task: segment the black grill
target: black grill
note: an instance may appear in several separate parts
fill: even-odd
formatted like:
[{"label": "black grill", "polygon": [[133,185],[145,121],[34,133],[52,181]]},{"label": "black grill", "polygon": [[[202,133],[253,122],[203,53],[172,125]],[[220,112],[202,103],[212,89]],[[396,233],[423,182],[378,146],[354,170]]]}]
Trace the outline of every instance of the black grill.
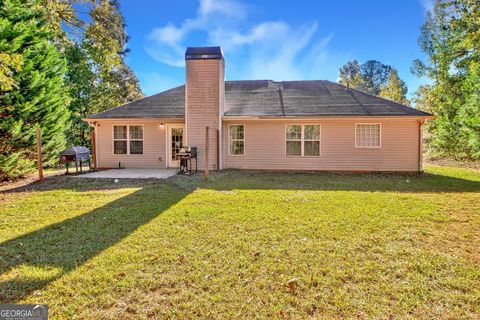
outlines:
[{"label": "black grill", "polygon": [[[85,161],[88,162],[89,170],[91,172],[90,151],[87,147],[83,146],[74,146],[76,147],[71,147],[66,150],[60,154],[60,163],[65,163],[66,167],[66,175],[70,174],[69,171],[69,163],[75,162],[76,174],[83,173],[83,169],[82,166]],[[80,165],[80,173],[79,171],[79,164]]]},{"label": "black grill", "polygon": [[195,172],[196,174],[198,168],[197,161],[197,147],[192,147],[186,146],[181,148],[179,153],[176,154],[177,159],[180,160],[180,167],[179,174],[186,174],[191,175],[192,173],[192,159],[195,159]]}]

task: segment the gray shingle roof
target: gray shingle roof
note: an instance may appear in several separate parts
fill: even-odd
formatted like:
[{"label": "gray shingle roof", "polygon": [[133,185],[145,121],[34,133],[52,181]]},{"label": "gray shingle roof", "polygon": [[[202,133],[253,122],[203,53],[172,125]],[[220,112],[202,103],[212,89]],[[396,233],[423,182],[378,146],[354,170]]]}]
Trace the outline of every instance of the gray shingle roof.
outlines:
[{"label": "gray shingle roof", "polygon": [[182,85],[154,95],[140,99],[130,103],[98,113],[88,118],[92,119],[115,118],[169,118],[184,117],[185,105],[185,86]]},{"label": "gray shingle roof", "polygon": [[[291,81],[276,82],[269,80],[248,80],[244,81],[225,81],[225,117],[232,116],[261,116],[266,117],[271,116],[275,117],[288,116],[431,116],[428,113],[353,89],[349,89],[337,83],[323,80]],[[91,116],[92,119],[103,118],[139,118],[184,117],[185,111],[185,86],[180,86],[155,95]]]}]

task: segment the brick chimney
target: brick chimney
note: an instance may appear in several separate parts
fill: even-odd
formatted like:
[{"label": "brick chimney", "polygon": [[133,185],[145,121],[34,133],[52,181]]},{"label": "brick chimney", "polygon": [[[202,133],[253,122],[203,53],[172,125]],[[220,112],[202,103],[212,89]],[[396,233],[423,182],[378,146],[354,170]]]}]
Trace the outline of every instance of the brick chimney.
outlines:
[{"label": "brick chimney", "polygon": [[217,130],[219,130],[220,144],[219,156],[220,162],[220,170],[223,166],[222,161],[222,120],[224,100],[224,58],[220,47],[188,47],[185,54],[186,66],[186,97],[185,101],[186,143],[187,145],[198,148],[198,169],[205,169],[205,128],[209,126],[209,146],[208,163],[210,171],[216,169],[217,161]]}]

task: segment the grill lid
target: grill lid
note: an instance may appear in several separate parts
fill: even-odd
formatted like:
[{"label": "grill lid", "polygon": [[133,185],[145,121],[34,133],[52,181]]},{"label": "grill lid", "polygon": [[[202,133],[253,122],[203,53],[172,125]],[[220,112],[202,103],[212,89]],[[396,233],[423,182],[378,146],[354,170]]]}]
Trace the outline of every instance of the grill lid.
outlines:
[{"label": "grill lid", "polygon": [[84,146],[75,146],[69,148],[63,152],[62,151],[61,156],[66,155],[74,155],[85,154],[89,154],[90,152],[88,148]]}]

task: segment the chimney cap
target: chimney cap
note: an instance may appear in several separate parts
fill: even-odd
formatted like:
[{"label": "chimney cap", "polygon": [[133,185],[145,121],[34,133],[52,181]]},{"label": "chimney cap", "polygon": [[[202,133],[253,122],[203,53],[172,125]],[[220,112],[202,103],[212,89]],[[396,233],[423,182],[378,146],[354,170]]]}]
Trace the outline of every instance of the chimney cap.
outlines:
[{"label": "chimney cap", "polygon": [[200,60],[219,59],[223,59],[223,51],[222,53],[221,47],[217,46],[215,47],[187,47],[185,54],[185,60]]}]

